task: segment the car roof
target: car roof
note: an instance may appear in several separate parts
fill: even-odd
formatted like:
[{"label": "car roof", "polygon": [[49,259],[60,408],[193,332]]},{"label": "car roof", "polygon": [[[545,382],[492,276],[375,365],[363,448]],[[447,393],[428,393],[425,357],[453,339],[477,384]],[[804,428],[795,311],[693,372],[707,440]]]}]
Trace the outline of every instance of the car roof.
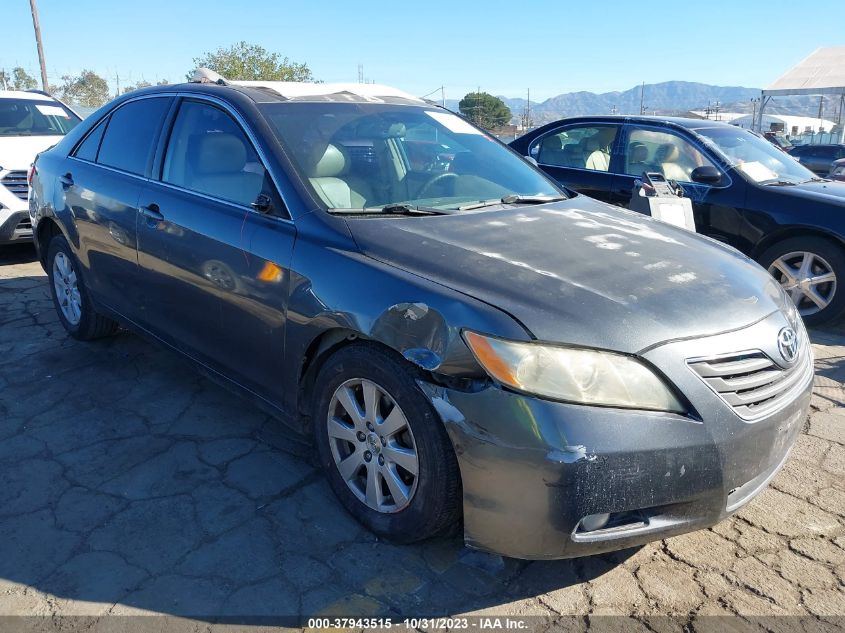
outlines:
[{"label": "car roof", "polygon": [[221,79],[220,81],[193,81],[185,83],[146,87],[120,96],[122,101],[124,96],[176,91],[219,96],[239,94],[245,96],[255,103],[282,102],[294,101],[301,102],[344,102],[367,103],[394,103],[420,105],[436,105],[398,89],[380,84],[283,82],[279,81],[226,81]]},{"label": "car roof", "polygon": [[20,99],[46,101],[55,101],[54,98],[40,91],[21,91],[7,90],[5,91],[0,91],[0,99]]},{"label": "car roof", "polygon": [[687,129],[691,131],[714,128],[737,129],[737,126],[722,122],[704,119],[654,115],[600,115],[596,116],[582,116],[565,118],[546,124],[528,134],[533,134],[539,131],[543,131],[564,125],[576,123],[613,123],[617,124],[630,123],[640,123]]}]

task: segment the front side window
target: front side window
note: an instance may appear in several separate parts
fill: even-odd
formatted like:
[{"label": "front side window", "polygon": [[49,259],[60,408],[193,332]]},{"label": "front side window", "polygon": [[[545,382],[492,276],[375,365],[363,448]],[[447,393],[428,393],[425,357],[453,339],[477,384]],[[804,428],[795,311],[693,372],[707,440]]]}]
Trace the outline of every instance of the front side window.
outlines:
[{"label": "front side window", "polygon": [[691,174],[694,169],[703,166],[712,166],[712,162],[690,142],[674,133],[640,128],[635,128],[629,133],[625,153],[625,174],[641,177],[644,172],[657,173],[661,174],[667,179],[683,182],[692,182]]},{"label": "front side window", "polygon": [[766,185],[784,185],[797,184],[816,179],[815,175],[805,167],[764,139],[738,127],[727,126],[703,128],[695,130],[708,146],[723,158],[727,164],[734,168],[754,183]]},{"label": "front side window", "polygon": [[586,169],[597,171],[609,171],[613,145],[616,139],[618,127],[614,125],[592,125],[588,126],[569,127],[562,131],[556,132],[542,138],[539,143],[532,148],[532,154],[540,164],[552,166]]},{"label": "front side window", "polygon": [[253,203],[265,187],[265,169],[251,144],[237,123],[224,111],[210,104],[191,101],[186,101],[181,105],[173,126],[165,156],[162,174],[163,181],[180,187],[242,205],[247,206]]},{"label": "front side window", "polygon": [[44,100],[10,99],[0,98],[0,137],[15,136],[64,136],[80,122],[80,118],[58,101]]},{"label": "front side window", "polygon": [[139,175],[144,175],[147,170],[163,119],[171,103],[171,98],[161,97],[143,99],[125,104],[111,114],[101,142],[97,158],[97,163]]},{"label": "front side window", "polygon": [[494,203],[507,196],[561,197],[562,193],[550,180],[507,148],[459,117],[444,110],[415,105],[293,101],[286,103],[261,104],[260,108],[302,179],[310,185],[318,199],[329,209],[383,209],[391,204],[452,210],[484,202]]}]

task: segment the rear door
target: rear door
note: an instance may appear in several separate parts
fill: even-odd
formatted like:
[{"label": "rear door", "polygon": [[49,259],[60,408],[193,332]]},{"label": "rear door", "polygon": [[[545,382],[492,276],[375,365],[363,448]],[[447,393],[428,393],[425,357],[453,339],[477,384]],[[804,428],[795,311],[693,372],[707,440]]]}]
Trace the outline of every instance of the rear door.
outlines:
[{"label": "rear door", "polygon": [[137,253],[137,229],[138,198],[147,178],[163,120],[173,101],[172,97],[162,96],[136,99],[120,106],[95,126],[73,151],[59,180],[79,238],[79,252],[87,287],[101,303],[130,318],[136,305],[138,284]]},{"label": "rear door", "polygon": [[618,204],[614,191],[614,170],[618,169],[619,160],[618,151],[618,141],[620,137],[620,126],[616,124],[598,123],[579,123],[555,129],[534,140],[529,147],[529,155],[537,160],[539,167],[562,185],[585,195],[607,202]]},{"label": "rear door", "polygon": [[[140,302],[144,326],[168,343],[260,394],[271,394],[281,384],[289,274],[295,231],[270,175],[243,123],[225,105],[186,97],[179,105],[166,143],[159,150],[154,178],[140,195],[141,216],[138,234],[139,262],[144,275],[143,295]],[[271,202],[269,208],[259,202]]]}]

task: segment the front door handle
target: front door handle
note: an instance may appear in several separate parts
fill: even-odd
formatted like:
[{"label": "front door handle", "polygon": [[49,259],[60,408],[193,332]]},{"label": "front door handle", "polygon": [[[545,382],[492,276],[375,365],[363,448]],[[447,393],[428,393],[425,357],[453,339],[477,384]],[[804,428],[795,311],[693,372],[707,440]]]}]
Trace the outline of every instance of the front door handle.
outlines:
[{"label": "front door handle", "polygon": [[158,204],[152,204],[140,207],[139,210],[142,215],[151,220],[160,221],[164,221],[164,215],[160,211]]},{"label": "front door handle", "polygon": [[74,185],[74,180],[73,182],[72,174],[69,172],[64,175],[60,176],[58,179],[64,189],[66,189]]}]

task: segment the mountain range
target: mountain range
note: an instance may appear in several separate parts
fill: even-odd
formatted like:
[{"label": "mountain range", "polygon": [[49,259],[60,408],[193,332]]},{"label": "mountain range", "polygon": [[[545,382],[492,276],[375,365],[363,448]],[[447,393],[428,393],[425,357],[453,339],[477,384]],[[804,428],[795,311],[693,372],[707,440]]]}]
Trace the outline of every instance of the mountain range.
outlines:
[{"label": "mountain range", "polygon": [[[539,125],[565,117],[586,115],[621,114],[640,114],[641,90],[643,95],[643,105],[647,114],[681,114],[694,110],[703,110],[717,105],[721,111],[751,113],[754,108],[753,99],[760,97],[761,89],[735,86],[720,86],[684,81],[668,81],[663,83],[639,85],[625,91],[616,91],[598,94],[584,91],[560,94],[540,102],[531,100],[530,105],[530,117],[534,125]],[[780,97],[772,99],[765,112],[775,114],[788,114],[817,117],[819,109],[819,97]],[[525,110],[526,99],[499,96],[513,113],[512,123],[520,123]],[[839,104],[827,98],[824,105],[823,118],[835,120]],[[446,107],[457,112],[459,100],[446,100]]]}]

